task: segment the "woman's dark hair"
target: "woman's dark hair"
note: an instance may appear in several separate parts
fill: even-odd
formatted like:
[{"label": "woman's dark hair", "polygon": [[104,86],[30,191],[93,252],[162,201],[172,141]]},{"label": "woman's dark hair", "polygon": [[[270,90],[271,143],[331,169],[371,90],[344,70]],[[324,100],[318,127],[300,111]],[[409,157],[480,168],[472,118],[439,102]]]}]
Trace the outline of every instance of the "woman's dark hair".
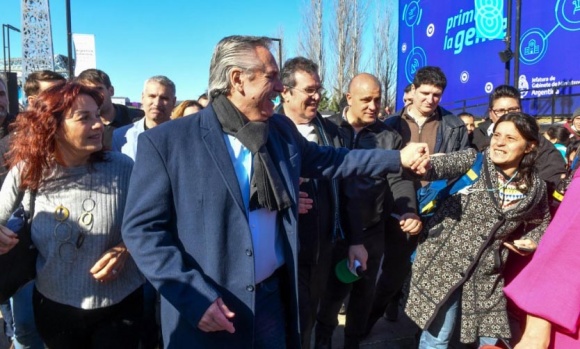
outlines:
[{"label": "woman's dark hair", "polygon": [[568,131],[565,127],[561,126],[552,126],[547,129],[546,133],[550,138],[551,139],[556,139],[556,142],[566,146],[568,145],[570,138],[570,131]]},{"label": "woman's dark hair", "polygon": [[580,140],[573,140],[568,143],[566,150],[566,160],[568,163],[571,154],[577,151],[580,146]]},{"label": "woman's dark hair", "polygon": [[[103,96],[95,89],[82,85],[77,82],[66,82],[62,81],[40,93],[28,110],[20,113],[13,124],[13,131],[16,133],[11,136],[10,150],[7,155],[7,163],[10,168],[22,163],[20,188],[25,189],[37,190],[50,167],[54,165],[56,149],[56,134],[61,127],[76,98],[80,95],[87,95],[95,100],[96,104],[100,107],[103,102]],[[91,154],[89,159],[90,163],[104,160],[104,149]]]},{"label": "woman's dark hair", "polygon": [[526,113],[520,112],[512,112],[500,117],[494,126],[494,132],[499,124],[507,121],[512,122],[522,137],[526,140],[527,144],[533,144],[535,145],[531,151],[524,155],[519,165],[518,170],[521,179],[523,179],[526,188],[530,188],[533,182],[532,179],[532,174],[534,170],[535,161],[537,156],[539,143],[540,141],[539,127],[535,119]]}]

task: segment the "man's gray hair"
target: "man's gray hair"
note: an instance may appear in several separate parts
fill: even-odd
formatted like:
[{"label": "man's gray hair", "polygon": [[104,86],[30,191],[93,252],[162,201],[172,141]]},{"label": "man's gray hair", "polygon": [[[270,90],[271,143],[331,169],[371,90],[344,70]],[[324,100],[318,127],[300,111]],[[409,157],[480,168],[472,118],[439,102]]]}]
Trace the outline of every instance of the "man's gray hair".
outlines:
[{"label": "man's gray hair", "polygon": [[149,78],[145,81],[143,91],[145,91],[147,85],[151,82],[155,82],[171,90],[174,97],[176,94],[176,88],[174,82],[165,76],[161,75],[157,75]]},{"label": "man's gray hair", "polygon": [[258,59],[255,52],[257,47],[264,47],[269,49],[271,44],[271,39],[266,37],[246,36],[230,36],[222,39],[216,46],[211,60],[209,80],[208,93],[210,100],[221,94],[227,95],[232,87],[229,78],[232,69],[237,68],[241,69],[252,78],[255,71],[259,69],[264,69],[263,65]]}]

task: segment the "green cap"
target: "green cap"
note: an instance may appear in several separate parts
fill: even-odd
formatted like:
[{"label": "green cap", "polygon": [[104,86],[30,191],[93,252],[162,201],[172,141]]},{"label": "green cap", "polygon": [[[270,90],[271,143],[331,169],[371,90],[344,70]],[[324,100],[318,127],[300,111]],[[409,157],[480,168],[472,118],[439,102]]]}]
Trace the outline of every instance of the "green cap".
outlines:
[{"label": "green cap", "polygon": [[350,270],[348,266],[348,259],[344,259],[337,263],[335,269],[335,273],[337,277],[341,282],[346,283],[352,283],[360,279],[363,276],[359,276],[356,272],[356,269],[360,266],[360,262],[355,259],[354,268],[355,271]]}]

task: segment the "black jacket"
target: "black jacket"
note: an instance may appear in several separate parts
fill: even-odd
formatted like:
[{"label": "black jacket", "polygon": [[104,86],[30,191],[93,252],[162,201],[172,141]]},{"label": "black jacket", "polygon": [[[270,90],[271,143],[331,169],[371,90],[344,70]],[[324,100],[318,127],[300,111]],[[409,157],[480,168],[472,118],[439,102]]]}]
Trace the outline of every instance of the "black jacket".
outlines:
[{"label": "black jacket", "polygon": [[[412,181],[403,179],[401,170],[397,173],[388,174],[386,178],[370,177],[356,177],[341,180],[341,215],[349,245],[361,244],[367,236],[380,233],[385,234],[385,220],[393,213],[401,214],[408,213],[416,213],[416,195]],[[339,127],[339,132],[345,146],[350,149],[402,149],[402,139],[396,131],[381,122],[377,122],[364,128],[356,135],[351,125],[343,119],[342,114],[336,114],[328,118]]]},{"label": "black jacket", "polygon": [[[440,125],[438,131],[434,149],[434,153],[448,153],[465,149],[469,147],[468,133],[465,125],[461,119],[447,110],[439,106],[437,108],[437,112],[440,117],[439,121]],[[404,109],[386,119],[384,123],[394,129],[401,135],[402,119],[401,121],[404,110]],[[406,144],[409,140],[404,140]]]},{"label": "black jacket", "polygon": [[491,119],[487,118],[476,127],[473,133],[473,137],[472,144],[477,151],[480,152],[487,148],[490,143],[490,137],[487,133],[488,128],[492,125]]},{"label": "black jacket", "polygon": [[16,116],[11,114],[7,114],[3,122],[0,126],[0,139],[6,136],[9,132],[9,128],[12,123],[16,118]]},{"label": "black jacket", "polygon": [[[560,153],[553,144],[540,135],[539,139],[538,154],[535,163],[535,167],[538,172],[540,178],[546,182],[549,200],[552,201],[552,194],[563,177],[561,176],[566,174],[566,163]],[[487,148],[490,144],[491,137],[487,135],[487,130],[492,123],[491,119],[487,119],[479,125],[474,131],[474,135],[473,144],[479,152]]]},{"label": "black jacket", "polygon": [[123,126],[128,125],[140,119],[144,116],[144,111],[139,109],[131,108],[124,105],[117,104],[113,104],[115,111],[115,116],[114,120],[110,124],[104,125],[103,144],[107,149],[111,149],[112,143],[112,138],[114,130]]},{"label": "black jacket", "polygon": [[8,114],[5,119],[2,125],[0,125],[0,188],[8,172],[8,167],[6,163],[6,154],[9,150],[10,140],[10,126],[16,118],[14,115]]},{"label": "black jacket", "polygon": [[[339,201],[339,186],[338,181],[308,179],[304,179],[300,187],[300,191],[307,193],[309,198],[313,199],[313,207],[305,214],[300,214],[298,222],[299,251],[298,256],[298,260],[300,264],[318,264],[321,248],[329,248],[335,239],[339,239],[344,237],[340,220]],[[343,145],[339,135],[337,126],[323,117],[318,113],[312,123],[315,127],[318,135],[319,145],[338,147],[342,147]],[[277,113],[284,114],[283,108],[278,108]]]}]

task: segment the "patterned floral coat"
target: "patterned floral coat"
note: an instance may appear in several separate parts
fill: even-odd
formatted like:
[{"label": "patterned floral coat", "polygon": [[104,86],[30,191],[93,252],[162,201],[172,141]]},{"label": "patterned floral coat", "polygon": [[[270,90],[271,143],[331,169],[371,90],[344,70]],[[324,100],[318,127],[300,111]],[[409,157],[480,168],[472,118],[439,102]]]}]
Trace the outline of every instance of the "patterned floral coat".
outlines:
[{"label": "patterned floral coat", "polygon": [[[471,187],[475,190],[468,194],[458,193],[446,199],[425,227],[426,236],[419,246],[413,266],[410,293],[405,312],[423,329],[428,328],[440,308],[455,290],[462,288],[461,309],[461,342],[471,343],[481,336],[511,338],[506,307],[506,301],[502,289],[504,284],[502,274],[503,266],[510,252],[502,243],[520,238],[530,238],[538,243],[549,222],[550,218],[545,183],[534,173],[532,186],[525,197],[513,209],[502,212],[498,192],[484,189],[499,187],[496,170],[486,150],[479,180]],[[474,161],[476,154],[473,149],[463,151],[432,158],[431,179],[456,177],[467,172]]]}]

